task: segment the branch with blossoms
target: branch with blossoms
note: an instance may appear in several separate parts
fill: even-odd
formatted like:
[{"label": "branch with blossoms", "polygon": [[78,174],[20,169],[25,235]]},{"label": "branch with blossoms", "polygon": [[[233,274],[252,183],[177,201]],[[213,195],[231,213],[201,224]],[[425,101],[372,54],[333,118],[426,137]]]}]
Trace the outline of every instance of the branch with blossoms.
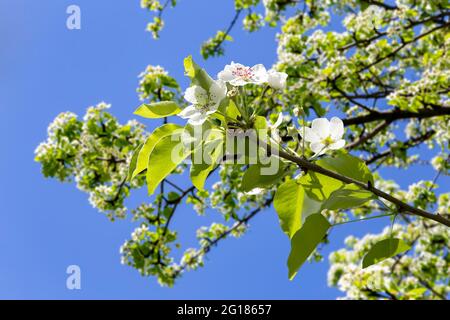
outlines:
[{"label": "branch with blossoms", "polygon": [[[136,151],[130,169],[131,179],[145,171],[149,194],[153,194],[157,188],[175,168],[190,158],[190,176],[194,187],[203,191],[206,180],[217,167],[226,165],[246,167],[239,189],[251,196],[271,189],[275,189],[274,205],[279,217],[281,227],[291,241],[291,252],[288,259],[289,279],[294,278],[298,270],[333,226],[321,213],[325,210],[347,210],[375,200],[383,200],[391,205],[391,215],[408,214],[426,218],[450,227],[450,220],[443,214],[434,214],[413,206],[377,188],[371,172],[363,160],[345,152],[344,122],[336,116],[331,119],[319,118],[313,120],[310,127],[306,125],[305,111],[297,110],[298,128],[292,124],[287,128],[289,143],[282,140],[278,129],[283,121],[283,114],[272,124],[267,122],[266,117],[259,114],[258,100],[246,94],[246,87],[264,87],[263,94],[268,90],[274,91],[285,90],[287,86],[287,74],[273,70],[268,70],[261,64],[250,67],[235,63],[226,66],[215,80],[189,57],[184,62],[186,74],[191,80],[191,86],[185,91],[184,98],[191,104],[182,110],[175,101],[164,101],[141,105],[134,113],[147,118],[165,118],[175,115],[187,120],[187,124],[183,126],[167,123],[156,129]],[[390,238],[376,244],[363,259],[364,268],[410,249],[400,239]],[[191,255],[188,261],[197,261],[196,257],[206,252],[199,252]],[[244,224],[256,214],[258,210],[237,224]],[[212,241],[212,245],[227,235],[230,230]],[[167,226],[172,219],[176,204],[169,214]],[[176,275],[184,269],[183,265],[174,270]],[[394,120],[387,117],[386,122]],[[385,127],[374,130],[379,132]]]},{"label": "branch with blossoms", "polygon": [[[145,276],[156,276],[162,285],[171,285],[182,272],[202,265],[206,254],[224,239],[242,235],[251,221],[273,203],[279,216],[282,229],[291,240],[290,277],[307,253],[302,249],[315,247],[308,238],[327,243],[330,227],[388,217],[395,221],[382,233],[357,239],[350,236],[345,242],[348,249],[334,251],[330,259],[329,284],[340,288],[348,298],[428,299],[448,297],[448,247],[450,231],[446,225],[409,213],[409,209],[420,209],[436,218],[449,219],[449,196],[443,183],[438,191],[436,180],[446,178],[450,165],[448,154],[449,126],[448,81],[449,41],[448,34],[449,10],[438,1],[417,2],[408,0],[387,5],[381,1],[297,1],[275,0],[260,1],[250,0],[235,0],[235,13],[229,14],[232,20],[240,11],[240,16],[227,25],[237,27],[241,16],[245,30],[254,31],[265,25],[273,26],[282,20],[282,27],[277,37],[278,47],[274,68],[285,73],[271,72],[286,81],[275,81],[263,72],[257,76],[268,81],[249,81],[243,85],[233,85],[223,79],[210,87],[208,77],[199,70],[191,87],[200,86],[185,93],[189,106],[183,99],[177,82],[161,66],[150,66],[142,73],[138,91],[142,100],[148,103],[138,111],[151,118],[161,118],[162,127],[150,134],[136,121],[120,124],[102,104],[89,108],[83,120],[70,113],[63,113],[49,126],[48,139],[36,149],[36,159],[42,166],[43,175],[66,181],[76,181],[77,188],[89,194],[89,200],[93,207],[113,220],[125,217],[128,211],[139,226],[122,247],[122,262],[136,269]],[[183,201],[201,216],[212,208],[224,219],[223,224],[218,221],[197,230],[198,248],[185,250],[178,263],[170,253],[181,247],[173,223]],[[384,169],[406,169],[419,164],[423,170],[422,180],[432,168],[439,173],[429,181],[418,181],[403,189],[393,181],[383,179]],[[148,28],[157,36],[163,25],[167,9],[176,5],[176,1],[143,0],[142,5],[155,12],[156,21]],[[125,206],[127,199],[147,181],[155,195],[130,211]],[[233,33],[223,29],[204,46],[204,52],[223,54],[225,40]],[[306,167],[312,164],[342,176],[352,178],[364,185],[349,183]],[[403,202],[397,205],[364,188],[371,186]],[[342,127],[337,119],[322,120],[330,109],[342,119],[345,135],[338,137]],[[395,259],[384,259],[370,268],[360,268],[380,259],[373,255],[374,251],[383,253],[384,258],[395,254]],[[169,123],[172,115],[183,115],[188,124],[180,126]],[[181,161],[165,161],[171,149],[183,157]],[[192,185],[173,178],[189,171]],[[167,137],[172,130],[178,130],[182,145]],[[148,157],[151,153],[153,164],[163,163],[147,174]],[[335,29],[331,18],[337,15],[344,29]],[[132,179],[126,179],[130,163],[137,166]],[[270,171],[271,159],[278,159],[279,170]],[[205,134],[195,134],[196,123],[201,121]],[[322,257],[320,246],[311,256],[313,261]],[[329,126],[330,136],[324,142],[321,135]],[[283,12],[291,4],[298,8]],[[253,157],[251,151],[257,149],[261,153]],[[319,210],[329,223],[316,214]],[[412,248],[399,254],[407,245]]]}]

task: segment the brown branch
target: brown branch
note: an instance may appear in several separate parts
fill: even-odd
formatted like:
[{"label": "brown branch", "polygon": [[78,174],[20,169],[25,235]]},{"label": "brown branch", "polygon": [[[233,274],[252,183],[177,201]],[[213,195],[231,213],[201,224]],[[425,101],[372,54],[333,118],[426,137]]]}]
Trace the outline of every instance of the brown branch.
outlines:
[{"label": "brown branch", "polygon": [[[401,148],[405,150],[414,147],[430,138],[436,133],[433,129],[419,136],[415,137],[412,138],[403,142]],[[370,158],[365,161],[367,165],[371,164],[377,161],[378,160],[388,157],[394,154],[393,150],[391,148],[381,153],[377,154],[376,154]]]},{"label": "brown branch", "polygon": [[[350,96],[345,92],[337,86],[335,79],[333,79],[332,81],[331,79],[331,84],[334,89],[340,93],[342,97],[343,97],[354,104],[367,111],[370,113],[376,113],[377,111],[370,108],[356,101],[354,97]],[[338,97],[332,97],[335,98],[340,98]]]},{"label": "brown branch", "polygon": [[370,0],[362,0],[362,2],[364,2],[370,5],[375,5],[383,8],[387,10],[394,10],[398,9],[398,7],[393,5],[386,4],[382,1]]},{"label": "brown branch", "polygon": [[394,56],[400,51],[408,45],[413,43],[419,40],[424,37],[429,35],[434,32],[440,29],[450,26],[450,23],[445,23],[429,30],[417,36],[411,40],[403,42],[402,45],[401,45],[394,50],[388,54],[384,56],[379,58],[373,62],[365,66],[356,72],[362,72],[368,69],[389,58]]},{"label": "brown branch", "polygon": [[236,23],[242,11],[242,9],[240,9],[236,11],[235,15],[232,20],[222,37],[221,41],[217,43],[215,47],[213,49],[214,54],[217,54],[218,51],[221,46],[226,39],[229,34],[232,30]]},{"label": "brown branch", "polygon": [[383,120],[392,122],[396,120],[413,118],[420,119],[428,118],[437,116],[450,115],[450,107],[443,107],[439,108],[428,109],[422,109],[417,112],[397,109],[390,111],[374,113],[364,115],[351,118],[344,119],[343,121],[345,126],[355,125],[373,122],[374,121]]},{"label": "brown branch", "polygon": [[389,126],[392,123],[389,121],[383,121],[385,122],[380,122],[374,129],[374,130],[367,134],[360,137],[360,138],[349,144],[344,148],[348,149],[352,149],[357,147],[376,136],[377,134]]},{"label": "brown branch", "polygon": [[[355,41],[338,49],[340,51],[345,51],[359,45],[367,45],[371,43],[371,42],[380,38],[387,35],[387,32],[380,32],[376,30],[374,31],[378,34],[368,39],[355,39]],[[416,21],[413,21],[403,28],[402,30],[408,30],[419,25],[424,24],[431,21],[438,22],[442,19],[448,16],[450,14],[447,12],[445,12],[435,16],[431,16],[425,19]]]},{"label": "brown branch", "polygon": [[[381,198],[386,200],[397,206],[399,212],[405,212],[435,221],[450,227],[450,220],[438,214],[433,214],[419,208],[412,207],[412,206],[387,193],[372,186],[369,182],[365,183],[350,177],[345,176],[333,171],[323,168],[316,164],[305,159],[289,153],[282,149],[278,151],[278,156],[295,163],[303,170],[316,172],[343,182],[347,184],[354,184],[360,187],[361,189],[369,191]],[[260,141],[260,145],[267,150],[269,150],[268,146],[264,142]]]},{"label": "brown branch", "polygon": [[[201,248],[192,258],[193,259],[197,258],[203,254],[205,254],[210,251],[211,248],[217,245],[220,241],[224,239],[234,231],[243,225],[247,225],[249,221],[253,218],[265,208],[270,206],[273,201],[273,197],[270,197],[259,207],[250,212],[250,213],[241,219],[234,225],[226,231],[213,240],[209,241],[208,245]],[[189,266],[186,262],[185,264],[181,265],[179,269],[175,272],[175,277],[177,276],[184,270]]]}]

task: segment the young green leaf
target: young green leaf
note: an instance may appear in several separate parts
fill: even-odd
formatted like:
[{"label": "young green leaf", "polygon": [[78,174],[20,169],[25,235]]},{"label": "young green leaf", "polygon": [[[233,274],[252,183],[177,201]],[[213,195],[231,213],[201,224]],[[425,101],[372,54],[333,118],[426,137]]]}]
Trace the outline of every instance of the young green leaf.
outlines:
[{"label": "young green leaf", "polygon": [[366,268],[372,265],[389,258],[406,251],[412,248],[406,243],[400,239],[394,238],[388,238],[390,239],[385,239],[375,244],[363,258],[362,267]]},{"label": "young green leaf", "polygon": [[274,207],[278,215],[282,230],[291,238],[293,237],[295,233],[299,230],[305,218],[311,214],[319,212],[321,204],[320,202],[314,200],[307,196],[303,187],[297,180],[288,180],[279,186],[275,194],[274,201]]},{"label": "young green leaf", "polygon": [[226,108],[226,112],[227,116],[233,119],[236,119],[241,115],[240,112],[235,103],[233,100],[229,99],[228,107]]},{"label": "young green leaf", "polygon": [[[190,176],[193,184],[198,190],[203,190],[205,182],[210,173],[217,165],[218,161],[223,154],[223,138],[219,138],[212,141],[207,141],[203,143],[202,147],[201,147],[194,151],[192,158],[193,162],[191,165]],[[200,152],[200,157],[201,162],[196,161],[197,156]]]},{"label": "young green leaf", "polygon": [[188,57],[184,59],[184,63],[185,73],[191,80],[194,85],[198,85],[204,89],[208,91],[213,81],[213,80],[204,69],[201,68],[193,61],[192,56],[188,56]]},{"label": "young green leaf", "polygon": [[368,201],[377,198],[372,192],[366,190],[362,190],[357,186],[353,184],[349,184],[340,189],[333,191],[328,198],[324,202],[321,209],[338,210],[344,210],[352,208],[361,206]]},{"label": "young green leaf", "polygon": [[358,158],[346,153],[341,152],[337,156],[333,157],[328,157],[318,160],[317,164],[322,167],[365,183],[371,182],[372,186],[374,181],[372,174],[367,166],[364,161]]},{"label": "young green leaf", "polygon": [[415,288],[405,293],[406,299],[417,299],[423,296],[428,290],[429,289],[421,287],[419,288]]},{"label": "young green leaf", "polygon": [[179,106],[175,102],[169,101],[160,101],[162,102],[157,102],[149,104],[143,104],[136,109],[135,114],[143,117],[153,119],[158,118],[162,118],[178,114],[181,110]]},{"label": "young green leaf", "polygon": [[132,157],[129,168],[128,175],[127,179],[130,180],[133,178],[133,174],[135,170],[137,165],[138,159],[139,154],[144,144],[140,144],[135,150]]},{"label": "young green leaf", "polygon": [[310,198],[321,203],[325,202],[330,196],[333,191],[343,188],[346,185],[340,181],[321,174],[310,171],[307,175],[302,176],[299,180],[309,198]]},{"label": "young green leaf", "polygon": [[257,130],[262,130],[267,129],[267,121],[265,117],[261,116],[256,116],[254,122],[254,128]]},{"label": "young green leaf", "polygon": [[152,195],[159,184],[165,178],[184,160],[188,157],[190,153],[180,140],[180,138],[174,137],[174,134],[160,139],[154,147],[150,155],[147,170],[147,185],[149,194]]},{"label": "young green leaf", "polygon": [[327,219],[320,214],[312,214],[306,219],[304,224],[294,235],[291,240],[291,251],[287,263],[289,272],[288,275],[290,280],[293,280],[298,270],[326,235],[331,226]]},{"label": "young green leaf", "polygon": [[279,159],[275,157],[271,157],[271,161],[273,159],[269,164],[255,164],[250,166],[244,174],[243,179],[242,177],[241,187],[244,192],[248,192],[255,188],[266,188],[270,187],[274,185],[284,177],[286,165]]},{"label": "young green leaf", "polygon": [[148,165],[150,155],[154,147],[158,141],[164,137],[172,135],[176,130],[181,130],[182,127],[178,125],[169,123],[162,126],[154,130],[152,134],[148,137],[146,141],[140,149],[135,152],[133,159],[136,155],[136,162],[132,172],[130,166],[130,172],[131,174],[130,179],[132,179],[146,169]]}]

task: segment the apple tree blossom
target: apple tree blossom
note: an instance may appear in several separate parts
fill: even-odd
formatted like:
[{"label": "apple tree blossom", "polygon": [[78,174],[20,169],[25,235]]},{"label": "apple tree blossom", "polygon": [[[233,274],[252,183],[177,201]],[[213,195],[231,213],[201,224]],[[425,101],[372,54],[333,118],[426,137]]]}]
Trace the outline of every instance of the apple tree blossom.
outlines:
[{"label": "apple tree blossom", "polygon": [[[83,119],[70,112],[60,114],[48,127],[48,139],[36,148],[36,160],[41,164],[43,174],[65,182],[75,181],[78,189],[88,193],[90,204],[113,220],[130,215],[137,226],[120,249],[123,264],[133,267],[145,276],[155,276],[162,285],[172,285],[183,272],[203,267],[207,253],[226,238],[243,236],[253,218],[272,205],[278,216],[280,228],[291,246],[287,261],[287,277],[292,280],[305,262],[323,259],[321,248],[327,244],[334,229],[346,224],[369,224],[372,219],[386,219],[386,228],[360,237],[349,235],[344,248],[331,253],[328,282],[342,291],[346,299],[446,299],[450,291],[449,279],[450,195],[447,184],[450,166],[449,44],[450,13],[447,2],[441,0],[423,1],[404,0],[390,1],[350,0],[338,1],[234,0],[235,14],[229,26],[204,43],[200,51],[205,58],[224,54],[224,44],[242,15],[244,29],[254,31],[264,26],[279,27],[277,61],[269,69],[255,61],[252,67],[232,62],[215,77],[188,57],[184,61],[185,72],[191,83],[183,93],[178,83],[160,66],[149,66],[142,75],[138,91],[143,102],[135,111],[145,125],[162,124],[151,132],[135,120],[121,125],[108,111],[105,103],[89,108]],[[172,225],[180,203],[188,203],[198,215],[208,214],[211,209],[220,212],[222,220],[198,228],[196,236],[199,246],[183,248]],[[157,14],[149,29],[158,37],[163,25],[162,13],[177,1],[145,1],[141,5]],[[416,182],[401,187],[390,178],[393,170],[415,170],[419,165],[429,169],[413,177]],[[137,188],[146,188],[151,197],[134,208],[125,208],[125,201]],[[229,146],[230,136],[244,143],[239,150]],[[329,28],[334,17],[341,21],[340,28]],[[191,179],[189,183],[176,182],[180,176]]]}]

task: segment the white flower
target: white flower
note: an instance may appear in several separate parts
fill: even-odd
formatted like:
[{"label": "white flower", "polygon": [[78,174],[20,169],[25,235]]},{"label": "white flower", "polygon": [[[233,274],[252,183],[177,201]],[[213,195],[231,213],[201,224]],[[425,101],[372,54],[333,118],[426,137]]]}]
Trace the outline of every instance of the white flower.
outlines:
[{"label": "white flower", "polygon": [[232,62],[230,65],[226,65],[223,71],[219,72],[218,77],[221,81],[228,82],[234,86],[243,86],[249,83],[258,84],[262,84],[268,82],[268,74],[265,68],[262,64],[258,64],[252,67],[245,66],[241,64]]},{"label": "white flower", "polygon": [[344,134],[344,126],[342,120],[334,116],[329,122],[327,118],[318,118],[312,121],[311,128],[307,127],[300,129],[300,133],[303,137],[305,141],[310,143],[310,149],[316,154],[313,156],[318,156],[325,153],[328,149],[335,150],[342,148],[345,144],[345,140],[342,138]]},{"label": "white flower", "polygon": [[200,86],[195,85],[188,88],[185,93],[184,98],[192,104],[184,109],[179,113],[179,116],[184,119],[189,119],[188,122],[193,125],[200,125],[204,123],[208,115],[216,112],[221,102],[226,96],[227,88],[224,82],[219,80],[213,82],[208,92]]},{"label": "white flower", "polygon": [[283,118],[283,114],[280,112],[278,117],[276,121],[273,125],[269,125],[269,129],[270,131],[271,137],[276,143],[280,143],[281,141],[281,136],[280,138],[278,127],[282,124]]},{"label": "white flower", "polygon": [[288,76],[286,73],[282,72],[278,72],[272,69],[268,71],[268,82],[269,86],[273,88],[273,89],[282,90],[286,88],[286,81]]},{"label": "white flower", "polygon": [[263,194],[265,190],[262,188],[257,187],[247,192],[245,192],[245,194],[250,196],[255,195],[259,195]]}]

